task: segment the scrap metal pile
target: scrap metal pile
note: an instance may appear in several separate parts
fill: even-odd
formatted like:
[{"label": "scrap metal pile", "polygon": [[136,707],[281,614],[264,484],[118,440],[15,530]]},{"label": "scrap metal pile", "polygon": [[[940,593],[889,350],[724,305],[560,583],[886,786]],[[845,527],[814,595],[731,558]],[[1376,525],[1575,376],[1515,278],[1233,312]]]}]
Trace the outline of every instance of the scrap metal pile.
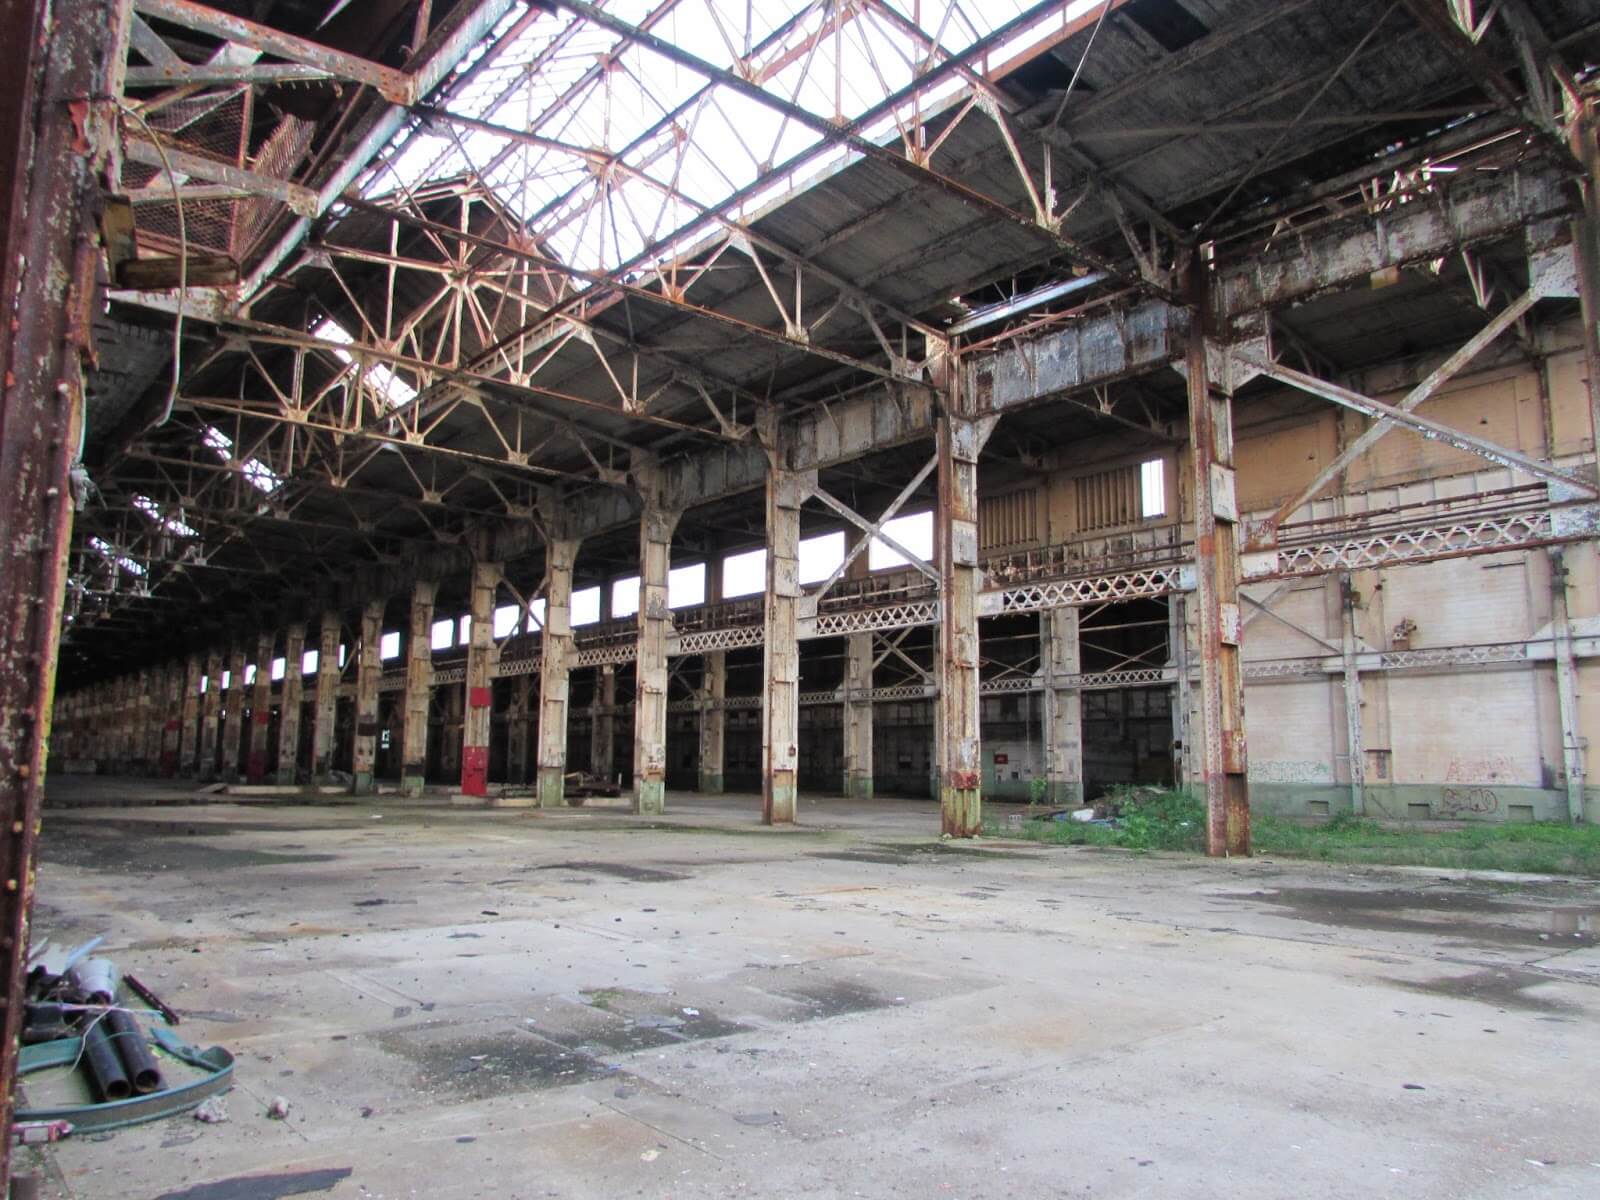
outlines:
[{"label": "scrap metal pile", "polygon": [[[13,1138],[21,1142],[52,1141],[74,1131],[115,1129],[188,1111],[232,1088],[234,1057],[220,1046],[201,1051],[180,1040],[169,1028],[179,1023],[179,1015],[136,978],[121,974],[111,959],[89,956],[102,939],[97,938],[64,954],[50,952],[47,942],[33,956],[28,977],[19,1067],[28,1101],[13,1114]],[[123,1004],[123,993],[139,1001],[140,1008]]]}]

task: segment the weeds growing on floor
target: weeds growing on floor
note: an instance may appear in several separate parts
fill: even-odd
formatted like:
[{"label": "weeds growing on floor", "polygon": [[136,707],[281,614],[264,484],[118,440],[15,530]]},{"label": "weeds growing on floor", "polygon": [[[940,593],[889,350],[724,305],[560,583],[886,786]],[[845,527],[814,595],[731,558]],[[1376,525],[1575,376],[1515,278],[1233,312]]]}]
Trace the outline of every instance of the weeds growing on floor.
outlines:
[{"label": "weeds growing on floor", "polygon": [[[1323,822],[1299,822],[1257,813],[1251,822],[1254,854],[1337,862],[1511,871],[1600,877],[1600,826],[1557,823],[1483,823],[1448,829],[1419,829],[1343,814]],[[1133,850],[1203,850],[1205,827],[1205,807],[1199,798],[1181,790],[1113,789],[1107,800],[1122,813],[1118,822],[1112,825],[1036,819],[1025,820],[1021,829],[1007,828],[1003,817],[989,822],[986,834],[1051,843],[1117,847]]]}]

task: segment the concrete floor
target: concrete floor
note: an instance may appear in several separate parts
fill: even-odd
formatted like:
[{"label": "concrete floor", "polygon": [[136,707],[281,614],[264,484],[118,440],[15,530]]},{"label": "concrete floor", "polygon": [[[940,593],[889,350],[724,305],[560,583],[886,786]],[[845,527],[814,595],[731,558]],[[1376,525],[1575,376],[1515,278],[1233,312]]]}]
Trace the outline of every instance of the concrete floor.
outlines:
[{"label": "concrete floor", "polygon": [[[695,1197],[1476,1197],[1600,1195],[1600,1007],[1599,888],[1591,883],[1462,879],[1459,874],[1165,857],[991,842],[941,847],[929,803],[803,801],[800,830],[761,829],[757,797],[670,796],[668,818],[644,824],[617,812],[484,811],[387,805],[94,807],[101,802],[185,798],[154,783],[60,777],[45,822],[35,930],[65,940],[106,932],[108,953],[187,1014],[179,1033],[239,1055],[228,1124],[204,1125],[185,1117],[54,1148],[46,1196],[252,1200],[294,1194],[280,1178],[234,1189],[196,1187],[241,1176],[350,1168],[323,1196],[376,1198]],[[287,1122],[264,1116],[277,1094],[293,1106]]]}]

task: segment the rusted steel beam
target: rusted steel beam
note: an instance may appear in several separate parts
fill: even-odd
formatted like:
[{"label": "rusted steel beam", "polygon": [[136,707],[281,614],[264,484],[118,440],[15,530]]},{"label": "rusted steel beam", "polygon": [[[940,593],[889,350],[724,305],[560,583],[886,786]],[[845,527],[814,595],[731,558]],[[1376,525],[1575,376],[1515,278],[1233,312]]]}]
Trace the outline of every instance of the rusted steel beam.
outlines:
[{"label": "rusted steel beam", "polygon": [[335,77],[369,85],[394,104],[408,104],[414,99],[415,83],[406,72],[382,65],[189,0],[135,0],[134,7],[141,13],[236,43],[306,66],[317,68]]},{"label": "rusted steel beam", "polygon": [[668,683],[667,638],[672,624],[667,595],[671,544],[682,510],[665,503],[660,467],[653,458],[637,451],[632,471],[641,499],[638,628],[636,663],[637,694],[635,710],[633,812],[643,815],[660,814],[664,808],[666,783],[666,750]]},{"label": "rusted steel beam", "polygon": [[68,5],[18,1],[0,6],[0,75],[12,81],[0,102],[0,187],[4,256],[0,266],[0,443],[0,577],[0,968],[6,991],[0,1018],[0,1144],[0,1195],[9,1188],[11,1117],[38,828],[72,516],[68,470],[78,448],[98,253],[95,224],[115,134],[114,108],[107,98],[121,90],[116,48],[127,16],[114,0],[86,0]]}]

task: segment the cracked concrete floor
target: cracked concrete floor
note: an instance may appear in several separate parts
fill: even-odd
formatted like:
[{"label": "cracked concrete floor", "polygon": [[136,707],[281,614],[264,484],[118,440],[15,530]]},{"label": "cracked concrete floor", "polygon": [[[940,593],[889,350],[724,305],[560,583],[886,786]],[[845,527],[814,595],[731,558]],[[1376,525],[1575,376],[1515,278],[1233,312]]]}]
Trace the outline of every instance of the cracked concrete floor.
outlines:
[{"label": "cracked concrete floor", "polygon": [[[257,1200],[316,1185],[329,1197],[1103,1197],[1592,1196],[1600,1193],[1600,1023],[1600,886],[1254,860],[1226,862],[992,842],[940,847],[931,804],[804,800],[799,830],[762,830],[757,797],[670,796],[667,818],[645,823],[612,811],[486,811],[375,804],[97,806],[109,800],[184,801],[187,794],[155,783],[54,779],[44,829],[35,929],[66,941],[105,932],[107,952],[186,1015],[178,1033],[239,1056],[225,1125],[182,1118],[61,1144],[46,1155],[46,1196]],[[287,1122],[264,1116],[275,1095],[291,1103]]]}]

